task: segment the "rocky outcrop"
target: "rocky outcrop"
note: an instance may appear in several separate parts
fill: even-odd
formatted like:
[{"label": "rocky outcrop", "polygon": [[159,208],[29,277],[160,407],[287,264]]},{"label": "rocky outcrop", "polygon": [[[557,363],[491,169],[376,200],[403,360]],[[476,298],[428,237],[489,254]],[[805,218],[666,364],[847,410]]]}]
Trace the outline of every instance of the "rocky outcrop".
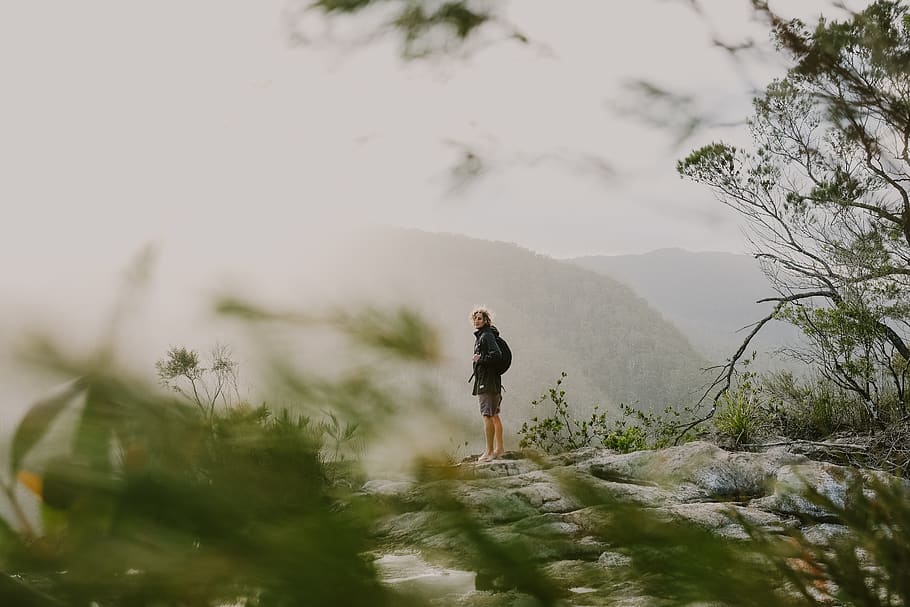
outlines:
[{"label": "rocky outcrop", "polygon": [[[445,471],[444,478],[420,482],[401,480],[372,480],[362,490],[392,505],[394,511],[377,531],[386,549],[376,563],[390,584],[423,584],[445,604],[481,605],[510,603],[522,593],[484,577],[483,572],[460,571],[459,565],[468,561],[464,542],[465,524],[477,525],[493,542],[516,547],[566,589],[566,604],[589,605],[608,604],[651,605],[621,574],[631,561],[621,548],[597,532],[611,516],[611,504],[630,502],[663,520],[681,522],[733,540],[747,540],[747,526],[779,534],[797,528],[814,543],[826,544],[846,531],[832,515],[808,496],[814,492],[839,505],[849,505],[851,480],[861,483],[881,474],[816,461],[780,448],[761,453],[732,453],[705,442],[694,442],[679,447],[626,454],[591,448],[548,458],[533,453],[511,454],[509,458],[480,463],[466,462]],[[439,511],[439,494],[458,506],[449,511]],[[457,512],[468,512],[470,518],[458,518]]]}]

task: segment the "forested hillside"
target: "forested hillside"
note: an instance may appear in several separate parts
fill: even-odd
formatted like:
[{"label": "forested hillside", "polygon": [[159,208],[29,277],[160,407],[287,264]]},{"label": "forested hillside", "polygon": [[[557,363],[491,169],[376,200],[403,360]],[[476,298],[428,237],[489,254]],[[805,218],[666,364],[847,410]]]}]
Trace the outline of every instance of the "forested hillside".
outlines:
[{"label": "forested hillside", "polygon": [[[681,331],[698,351],[713,360],[724,360],[737,350],[747,332],[740,329],[760,319],[772,309],[773,303],[756,304],[757,300],[774,294],[757,261],[750,256],[716,252],[691,252],[680,249],[662,249],[639,255],[590,256],[571,259],[573,263],[617,280],[629,286]],[[781,323],[771,323],[752,341],[751,348],[767,354],[797,340],[799,334],[792,326]]]},{"label": "forested hillside", "polygon": [[473,337],[468,313],[474,304],[486,304],[498,315],[494,322],[510,343],[516,359],[506,379],[506,405],[511,419],[516,419],[513,407],[519,408],[522,419],[532,415],[528,404],[565,371],[570,374],[566,383],[569,399],[580,413],[595,403],[615,410],[620,402],[644,408],[689,404],[704,380],[700,371],[706,361],[694,351],[682,334],[629,289],[616,281],[570,264],[545,257],[511,244],[478,240],[460,236],[387,229],[370,232],[348,253],[348,286],[334,296],[359,301],[358,294],[413,306],[441,331],[446,359],[438,375],[447,397],[474,412],[468,380]]}]

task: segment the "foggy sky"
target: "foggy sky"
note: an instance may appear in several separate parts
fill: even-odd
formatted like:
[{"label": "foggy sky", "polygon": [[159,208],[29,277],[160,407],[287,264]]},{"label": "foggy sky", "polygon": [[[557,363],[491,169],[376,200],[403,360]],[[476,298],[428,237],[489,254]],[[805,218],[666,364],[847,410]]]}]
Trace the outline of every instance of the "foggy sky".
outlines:
[{"label": "foggy sky", "polygon": [[[13,219],[3,223],[2,258],[28,249],[31,265],[45,267],[64,255],[92,264],[125,260],[141,242],[208,249],[226,242],[289,239],[313,221],[340,227],[356,219],[510,241],[552,256],[638,252],[671,246],[702,250],[743,250],[737,223],[704,189],[678,180],[672,165],[689,149],[722,133],[710,130],[674,148],[670,138],[611,110],[625,78],[644,78],[700,96],[719,122],[742,119],[748,113],[748,83],[762,80],[767,71],[750,80],[709,38],[715,33],[732,42],[757,31],[746,23],[746,2],[713,1],[708,25],[682,2],[525,1],[511,4],[508,17],[536,43],[529,46],[504,41],[475,52],[472,57],[402,63],[394,39],[354,46],[341,34],[312,36],[311,44],[292,46],[284,18],[288,1],[224,3],[211,0],[126,3],[89,0],[77,2],[8,2],[0,8],[4,102],[0,120],[3,177],[0,194]],[[468,188],[452,191],[449,171],[457,161],[462,145],[470,145],[492,170]],[[608,179],[595,166],[607,166],[616,173]]]}]

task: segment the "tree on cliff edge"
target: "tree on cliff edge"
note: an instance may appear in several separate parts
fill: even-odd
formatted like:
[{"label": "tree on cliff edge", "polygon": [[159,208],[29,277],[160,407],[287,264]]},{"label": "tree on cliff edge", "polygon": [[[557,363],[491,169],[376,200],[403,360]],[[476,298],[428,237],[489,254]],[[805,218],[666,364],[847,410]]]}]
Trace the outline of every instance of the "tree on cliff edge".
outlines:
[{"label": "tree on cliff edge", "polygon": [[787,75],[768,86],[764,94],[754,100],[754,115],[749,124],[755,146],[746,151],[724,143],[713,143],[696,150],[678,164],[680,175],[708,185],[721,201],[746,218],[756,257],[761,260],[776,293],[765,301],[776,301],[774,312],[756,323],[738,352],[731,357],[715,384],[717,397],[729,386],[734,366],[745,351],[751,337],[773,318],[793,323],[807,335],[809,345],[793,353],[839,386],[860,396],[873,420],[887,399],[906,411],[910,399],[907,390],[910,329],[910,37],[910,16],[907,3],[881,0],[843,21],[821,21],[812,29],[797,20],[785,21],[757,2],[757,10],[767,15],[778,48],[793,59]]}]

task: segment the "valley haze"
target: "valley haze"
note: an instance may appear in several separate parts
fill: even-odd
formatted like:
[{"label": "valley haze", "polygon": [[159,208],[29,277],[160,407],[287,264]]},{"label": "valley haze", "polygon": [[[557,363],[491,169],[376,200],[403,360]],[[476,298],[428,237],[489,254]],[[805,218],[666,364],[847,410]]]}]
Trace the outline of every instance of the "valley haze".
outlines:
[{"label": "valley haze", "polygon": [[[663,250],[639,256],[602,256],[560,261],[513,244],[398,228],[349,226],[343,233],[321,228],[291,242],[273,241],[266,250],[234,249],[195,252],[151,247],[149,282],[132,293],[122,286],[129,260],[106,267],[79,267],[78,260],[56,260],[61,279],[47,284],[20,282],[16,301],[5,300],[0,335],[7,358],[3,366],[5,433],[9,433],[30,402],[48,391],[47,379],[21,373],[11,354],[31,329],[45,331],[73,352],[85,352],[105,336],[118,297],[130,303],[115,338],[118,351],[133,370],[153,382],[154,364],[173,345],[185,345],[205,353],[214,343],[229,343],[240,366],[244,395],[256,403],[258,383],[256,358],[247,333],[211,315],[212,297],[228,293],[283,310],[357,309],[366,306],[407,306],[422,314],[441,335],[443,361],[426,376],[437,386],[449,410],[468,425],[476,416],[476,404],[465,381],[470,371],[471,330],[468,315],[471,306],[483,302],[500,315],[495,321],[516,352],[516,364],[506,378],[504,418],[511,435],[534,413],[529,404],[566,371],[565,385],[571,405],[583,415],[595,404],[615,413],[620,402],[645,409],[691,404],[708,377],[699,370],[712,363],[736,327],[719,323],[709,332],[707,323],[724,318],[747,318],[754,313],[746,299],[730,297],[734,291],[745,297],[760,287],[760,273],[751,258],[741,255]],[[313,353],[319,341],[303,334],[293,348],[301,360],[325,365],[325,356]],[[705,292],[705,282],[713,279],[721,286],[719,297]],[[717,307],[700,309],[707,296],[726,306],[719,316]],[[736,288],[737,276],[748,288]],[[690,323],[679,312],[691,313]]]}]

